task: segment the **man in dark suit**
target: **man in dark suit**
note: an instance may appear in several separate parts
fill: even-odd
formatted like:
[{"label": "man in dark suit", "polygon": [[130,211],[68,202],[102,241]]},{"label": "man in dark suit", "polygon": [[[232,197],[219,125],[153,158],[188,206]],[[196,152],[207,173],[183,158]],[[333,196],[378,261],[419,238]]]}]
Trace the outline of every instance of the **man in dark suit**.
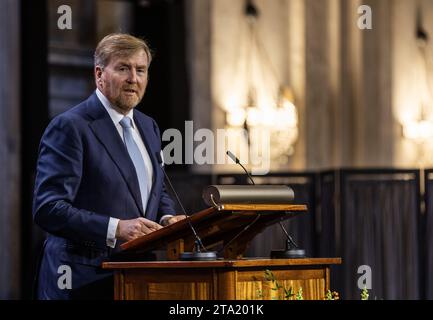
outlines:
[{"label": "man in dark suit", "polygon": [[151,60],[150,50],[144,41],[127,34],[111,34],[102,39],[96,48],[94,73],[97,89],[88,99],[53,119],[41,139],[34,194],[33,213],[34,221],[48,233],[45,243],[37,281],[37,295],[38,299],[112,298],[112,272],[100,268],[102,262],[108,260],[112,254],[118,252],[120,243],[145,235],[185,217],[175,215],[174,204],[166,191],[162,169],[160,133],[157,125],[153,119],[134,109],[144,95],[148,80],[148,70]]}]

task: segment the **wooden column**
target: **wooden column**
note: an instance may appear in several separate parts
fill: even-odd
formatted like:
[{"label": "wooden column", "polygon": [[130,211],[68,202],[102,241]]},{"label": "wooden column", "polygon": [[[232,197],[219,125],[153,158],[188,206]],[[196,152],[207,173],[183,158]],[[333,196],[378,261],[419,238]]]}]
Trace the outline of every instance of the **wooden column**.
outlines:
[{"label": "wooden column", "polygon": [[20,139],[20,66],[20,1],[12,0],[5,0],[0,2],[0,119],[0,248],[0,299],[16,299],[20,297],[20,209],[20,198],[19,194],[20,188]]}]

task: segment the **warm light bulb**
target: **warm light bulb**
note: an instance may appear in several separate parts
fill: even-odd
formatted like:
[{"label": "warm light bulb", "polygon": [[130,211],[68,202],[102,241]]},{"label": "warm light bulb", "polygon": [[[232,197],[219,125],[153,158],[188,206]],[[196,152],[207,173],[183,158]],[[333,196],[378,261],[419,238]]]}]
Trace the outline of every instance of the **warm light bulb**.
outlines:
[{"label": "warm light bulb", "polygon": [[256,108],[250,107],[247,112],[247,122],[248,126],[253,127],[255,127],[261,124],[261,113],[260,109]]},{"label": "warm light bulb", "polygon": [[246,116],[246,113],[244,109],[240,108],[236,108],[229,110],[227,113],[227,122],[230,126],[237,127],[241,126],[244,124]]},{"label": "warm light bulb", "polygon": [[426,120],[422,120],[420,121],[413,121],[406,123],[403,127],[403,134],[406,138],[419,141],[433,138],[433,122],[431,121]]}]

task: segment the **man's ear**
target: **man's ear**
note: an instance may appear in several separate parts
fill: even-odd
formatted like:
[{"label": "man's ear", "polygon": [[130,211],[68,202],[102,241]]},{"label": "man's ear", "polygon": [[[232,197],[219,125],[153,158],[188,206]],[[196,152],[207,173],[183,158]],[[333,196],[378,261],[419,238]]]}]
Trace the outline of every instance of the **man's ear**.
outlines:
[{"label": "man's ear", "polygon": [[100,79],[102,74],[102,67],[98,66],[95,66],[94,71],[96,79]]},{"label": "man's ear", "polygon": [[100,66],[95,66],[94,71],[95,78],[96,82],[98,85],[102,85],[102,76],[103,68]]}]

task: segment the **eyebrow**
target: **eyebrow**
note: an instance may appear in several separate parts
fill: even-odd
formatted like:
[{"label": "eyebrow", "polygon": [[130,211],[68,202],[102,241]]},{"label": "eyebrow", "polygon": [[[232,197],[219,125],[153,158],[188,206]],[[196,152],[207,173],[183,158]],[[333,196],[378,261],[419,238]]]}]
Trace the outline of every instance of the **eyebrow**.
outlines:
[{"label": "eyebrow", "polygon": [[[118,66],[124,66],[131,67],[131,64],[126,62],[120,62],[119,61]],[[144,65],[137,65],[136,68],[138,69],[143,68],[147,68],[147,65],[143,64]]]}]

